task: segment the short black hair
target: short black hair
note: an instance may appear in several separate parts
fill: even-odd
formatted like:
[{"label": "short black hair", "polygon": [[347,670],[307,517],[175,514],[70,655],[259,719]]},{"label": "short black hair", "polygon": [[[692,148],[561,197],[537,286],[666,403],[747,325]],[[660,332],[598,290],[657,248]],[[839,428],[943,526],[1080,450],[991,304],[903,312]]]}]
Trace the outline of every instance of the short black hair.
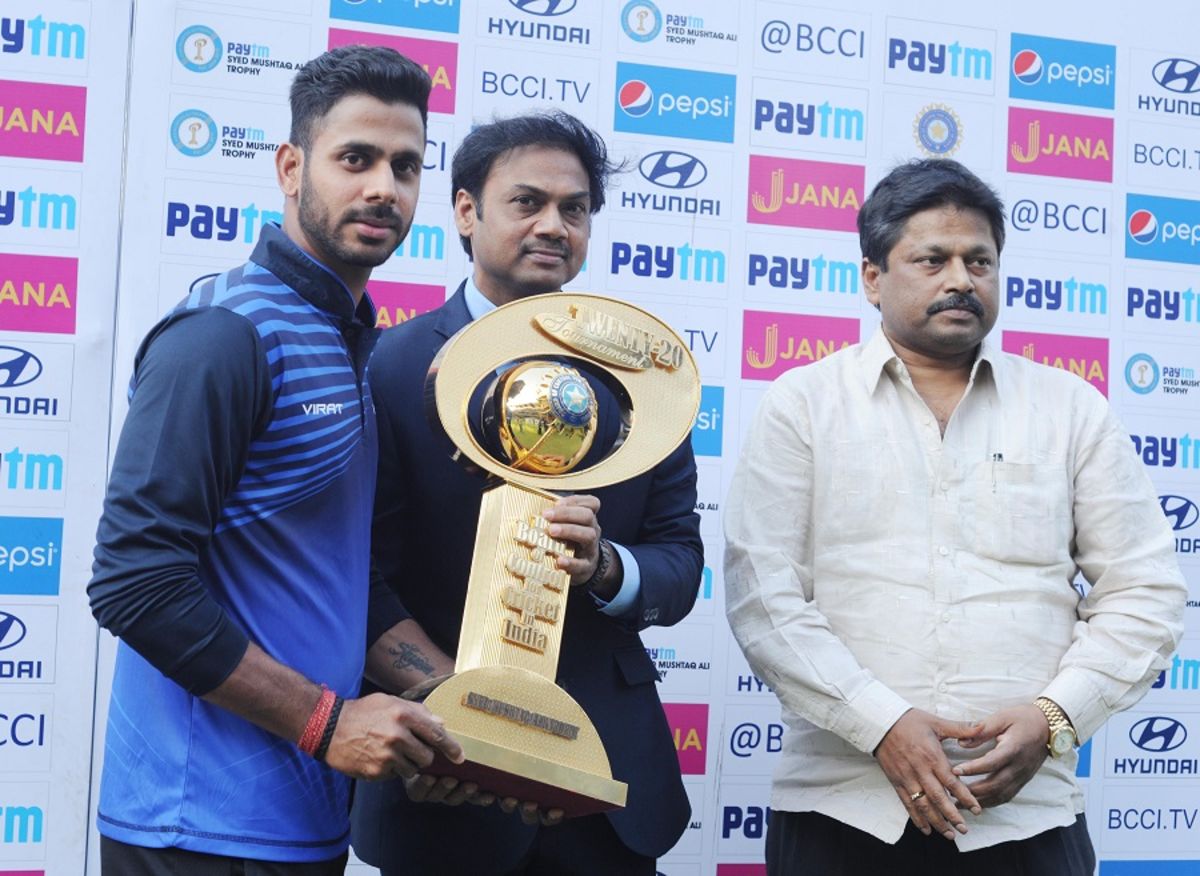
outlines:
[{"label": "short black hair", "polygon": [[917,159],[896,167],[877,183],[858,213],[857,221],[862,255],[883,270],[887,271],[887,257],[902,235],[908,219],[916,213],[945,206],[976,210],[983,213],[989,224],[999,254],[1005,241],[1005,218],[1003,202],[995,191],[971,171],[957,161],[946,159]]},{"label": "short black hair", "polygon": [[432,84],[429,76],[420,65],[391,48],[380,46],[351,45],[335,48],[305,63],[296,74],[290,89],[291,121],[290,142],[304,150],[310,147],[319,123],[339,101],[348,96],[359,94],[370,96],[388,104],[405,103],[417,107],[424,125],[427,121],[428,102]]},{"label": "short black hair", "polygon": [[[455,203],[458,190],[465,190],[474,200],[478,214],[482,217],[482,190],[495,162],[514,149],[529,146],[541,146],[559,149],[574,154],[582,165],[588,178],[591,214],[598,213],[605,203],[605,190],[610,176],[622,168],[610,160],[606,146],[602,138],[578,119],[563,111],[551,111],[495,120],[474,128],[458,147],[452,160],[451,177],[451,203]],[[459,237],[468,256],[472,254],[469,238]]]}]

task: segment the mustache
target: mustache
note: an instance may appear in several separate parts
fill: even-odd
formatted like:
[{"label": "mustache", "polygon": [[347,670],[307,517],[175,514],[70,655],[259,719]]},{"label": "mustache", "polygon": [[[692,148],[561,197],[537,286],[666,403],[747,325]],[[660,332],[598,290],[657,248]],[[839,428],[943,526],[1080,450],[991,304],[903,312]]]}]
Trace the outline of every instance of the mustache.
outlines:
[{"label": "mustache", "polygon": [[927,315],[931,316],[943,311],[952,309],[967,310],[978,317],[983,318],[983,307],[975,297],[955,293],[932,304],[927,310]]},{"label": "mustache", "polygon": [[348,212],[344,218],[345,224],[360,221],[369,221],[376,224],[383,223],[393,227],[400,227],[402,223],[400,215],[393,209],[385,205],[376,206]]},{"label": "mustache", "polygon": [[544,252],[551,252],[566,258],[570,256],[570,248],[564,243],[543,242],[533,245],[526,244],[521,247],[521,254],[527,254],[535,251]]}]

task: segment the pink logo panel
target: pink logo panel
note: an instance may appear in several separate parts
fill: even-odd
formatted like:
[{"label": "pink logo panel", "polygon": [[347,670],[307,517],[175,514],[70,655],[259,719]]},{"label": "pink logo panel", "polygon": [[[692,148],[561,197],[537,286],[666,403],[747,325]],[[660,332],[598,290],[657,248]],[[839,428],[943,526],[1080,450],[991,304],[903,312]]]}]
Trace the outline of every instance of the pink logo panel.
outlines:
[{"label": "pink logo panel", "polygon": [[1107,182],[1112,181],[1113,119],[1015,107],[1009,107],[1007,167],[1009,172]]},{"label": "pink logo panel", "polygon": [[809,364],[859,341],[861,326],[859,319],[746,310],[743,316],[743,342],[742,379],[772,380],[789,370]]},{"label": "pink logo panel", "polygon": [[665,703],[664,708],[678,754],[681,772],[686,775],[703,775],[706,770],[706,754],[709,705],[705,704],[693,704]]},{"label": "pink logo panel", "polygon": [[1011,331],[1004,331],[1002,337],[1002,347],[1004,351],[1025,357],[1037,362],[1069,371],[1086,380],[1108,397],[1109,339],[1077,336]]},{"label": "pink logo panel", "polygon": [[0,330],[48,333],[74,334],[76,323],[78,260],[73,258],[0,254]]},{"label": "pink logo panel", "polygon": [[371,280],[368,286],[369,294],[377,309],[377,326],[382,329],[390,328],[416,316],[431,311],[444,303],[446,297],[444,287],[439,285],[420,284]]},{"label": "pink logo panel", "polygon": [[0,80],[0,155],[6,156],[76,162],[83,161],[86,101],[85,87],[7,80]]},{"label": "pink logo panel", "polygon": [[856,216],[864,198],[865,172],[864,166],[756,155],[750,155],[749,169],[747,221],[751,223],[856,232]]},{"label": "pink logo panel", "polygon": [[434,82],[429,101],[429,111],[452,114],[455,110],[455,96],[457,88],[457,44],[448,42],[385,34],[330,28],[327,47],[331,49],[345,45],[378,45],[392,48],[423,66]]}]

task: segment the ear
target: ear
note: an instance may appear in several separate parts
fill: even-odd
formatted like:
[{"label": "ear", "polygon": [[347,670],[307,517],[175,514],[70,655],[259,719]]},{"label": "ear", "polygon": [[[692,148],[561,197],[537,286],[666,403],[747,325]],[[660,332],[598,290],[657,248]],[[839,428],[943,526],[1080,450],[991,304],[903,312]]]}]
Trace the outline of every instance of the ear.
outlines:
[{"label": "ear", "polygon": [[877,310],[880,306],[880,295],[878,282],[882,269],[864,256],[861,265],[861,275],[865,294],[867,299]]},{"label": "ear", "polygon": [[459,189],[456,193],[454,207],[454,219],[457,230],[461,237],[470,238],[473,233],[474,227],[478,219],[478,212],[475,200],[465,189]]},{"label": "ear", "polygon": [[300,191],[303,165],[303,151],[296,145],[285,142],[278,147],[275,157],[275,163],[278,186],[287,198],[295,198]]}]

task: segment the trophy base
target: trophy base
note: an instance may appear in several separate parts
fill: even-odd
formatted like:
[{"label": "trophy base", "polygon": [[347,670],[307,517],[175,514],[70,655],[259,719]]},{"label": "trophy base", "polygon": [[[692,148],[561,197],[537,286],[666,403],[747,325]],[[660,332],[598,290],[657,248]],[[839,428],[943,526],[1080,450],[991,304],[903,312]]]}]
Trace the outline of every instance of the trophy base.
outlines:
[{"label": "trophy base", "polygon": [[446,728],[462,746],[467,760],[455,765],[440,755],[426,771],[431,775],[447,775],[478,784],[479,790],[538,804],[543,809],[560,808],[568,819],[624,807],[628,785],[614,780],[599,736],[580,706],[561,688],[536,673],[513,667],[483,667],[456,674],[432,692],[424,704],[445,721]]}]

